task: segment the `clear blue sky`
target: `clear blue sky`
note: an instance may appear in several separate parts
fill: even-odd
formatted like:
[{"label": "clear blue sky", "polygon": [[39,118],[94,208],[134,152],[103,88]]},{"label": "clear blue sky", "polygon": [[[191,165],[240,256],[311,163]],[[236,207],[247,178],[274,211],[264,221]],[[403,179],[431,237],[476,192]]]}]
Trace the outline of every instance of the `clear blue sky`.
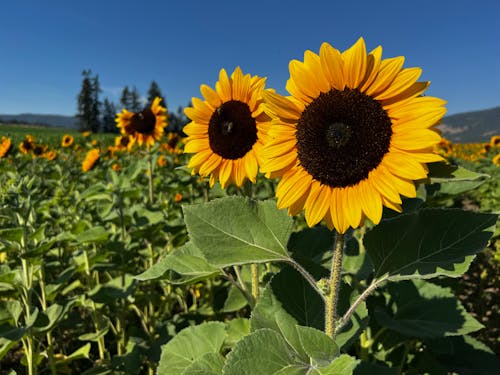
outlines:
[{"label": "clear blue sky", "polygon": [[145,95],[151,81],[156,79],[166,98],[169,109],[176,110],[179,105],[185,106],[193,96],[200,97],[199,87],[203,82],[213,87],[221,67],[231,71],[239,64],[244,72],[269,77],[266,84],[284,95],[290,59],[303,59],[303,53],[307,48],[317,53],[323,40],[343,51],[363,35],[369,50],[380,44],[383,48],[383,57],[406,56],[405,67],[418,66],[423,68],[422,79],[433,81],[426,94],[445,98],[448,102],[448,114],[500,106],[500,0],[456,1],[423,0],[415,1],[356,1],[274,0],[230,1],[173,1],[85,0],[81,1],[31,0],[2,1],[2,22],[0,30],[0,113],[9,114],[28,113],[75,114],[77,97],[81,82],[81,70],[89,68],[99,75],[104,96],[118,103],[122,87],[136,85],[141,95]]}]

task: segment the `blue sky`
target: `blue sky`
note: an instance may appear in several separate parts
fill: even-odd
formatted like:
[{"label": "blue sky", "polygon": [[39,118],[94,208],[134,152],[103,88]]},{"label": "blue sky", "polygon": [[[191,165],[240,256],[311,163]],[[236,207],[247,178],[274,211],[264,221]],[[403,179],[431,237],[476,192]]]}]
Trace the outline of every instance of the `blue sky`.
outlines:
[{"label": "blue sky", "polygon": [[318,1],[314,0],[254,1],[168,1],[88,0],[84,1],[25,0],[3,2],[0,35],[0,113],[9,114],[26,113],[75,114],[77,97],[81,82],[81,71],[88,68],[99,75],[104,96],[118,103],[121,90],[125,85],[134,86],[145,96],[151,80],[157,80],[171,110],[186,105],[193,96],[200,97],[199,87],[203,82],[213,87],[221,67],[231,72],[238,64],[245,73],[267,77],[267,85],[284,94],[290,59],[303,59],[304,50],[317,51],[324,40],[340,50],[345,50],[361,36],[365,38],[368,50],[382,44],[384,58],[402,55],[406,57],[405,67],[418,66],[424,68],[421,79],[433,82],[425,94],[447,99],[449,114],[500,106],[500,1],[442,1],[436,0],[402,1]]}]

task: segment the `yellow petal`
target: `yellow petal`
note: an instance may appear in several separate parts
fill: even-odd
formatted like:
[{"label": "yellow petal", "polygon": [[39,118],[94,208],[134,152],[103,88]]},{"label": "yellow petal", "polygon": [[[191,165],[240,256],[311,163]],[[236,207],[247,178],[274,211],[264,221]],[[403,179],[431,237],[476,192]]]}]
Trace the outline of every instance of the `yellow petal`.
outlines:
[{"label": "yellow petal", "polygon": [[276,189],[277,203],[277,207],[280,209],[286,207],[292,206],[297,200],[301,198],[308,189],[312,181],[312,178],[300,168],[294,168],[284,174]]},{"label": "yellow petal", "polygon": [[401,56],[387,59],[381,61],[379,73],[374,81],[366,90],[366,95],[374,96],[384,91],[392,82],[401,70],[404,63],[404,57]]},{"label": "yellow petal", "polygon": [[371,85],[376,78],[379,72],[381,62],[382,52],[382,47],[378,46],[372,51],[370,53],[367,57],[367,65],[366,74],[364,79],[360,86],[360,91],[363,92]]},{"label": "yellow petal", "polygon": [[222,103],[222,102],[217,92],[207,85],[203,84],[200,86],[200,90],[202,94],[205,99],[214,109],[219,107]]},{"label": "yellow petal", "polygon": [[413,129],[415,130],[400,132],[394,132],[391,139],[391,145],[399,148],[405,150],[411,150],[420,149],[432,146],[440,142],[441,136],[436,132],[430,129]]},{"label": "yellow petal", "polygon": [[309,227],[312,227],[324,218],[330,206],[331,192],[331,188],[325,185],[321,185],[317,180],[313,180],[310,192],[305,204],[305,215],[306,221]]},{"label": "yellow petal", "polygon": [[411,86],[417,81],[420,76],[422,72],[421,68],[416,67],[414,68],[410,68],[404,69],[400,71],[389,87],[385,90],[379,94],[374,97],[377,100],[384,100],[389,99],[403,92]]},{"label": "yellow petal", "polygon": [[207,150],[209,149],[209,145],[207,137],[202,139],[188,139],[185,144],[184,148],[184,152],[187,153],[195,153],[203,150]]},{"label": "yellow petal", "polygon": [[297,60],[292,60],[289,64],[290,77],[294,82],[298,90],[302,92],[305,95],[313,99],[318,97],[320,93],[319,89],[315,82],[315,78],[314,73],[306,65],[301,62]]},{"label": "yellow petal", "polygon": [[232,91],[231,84],[229,78],[225,69],[221,69],[219,73],[219,80],[216,84],[216,90],[219,96],[223,102],[230,101],[232,98]]},{"label": "yellow petal", "polygon": [[224,189],[227,187],[230,182],[231,175],[233,162],[232,160],[224,159],[226,160],[222,160],[219,170],[219,175],[221,187]]},{"label": "yellow petal", "polygon": [[378,224],[380,222],[382,215],[382,201],[380,195],[376,190],[370,183],[369,180],[364,180],[359,183],[360,187],[361,197],[361,203],[363,210],[366,215],[374,224]]},{"label": "yellow petal", "polygon": [[366,74],[367,62],[367,56],[365,43],[363,38],[359,38],[357,42],[353,46],[347,50],[343,52],[342,56],[344,61],[344,76],[346,79],[346,86],[350,88],[358,88],[358,87],[364,78]]},{"label": "yellow petal", "polygon": [[362,211],[360,194],[360,190],[357,185],[355,186],[348,186],[346,189],[347,203],[346,201],[345,210],[346,218],[351,226],[356,229],[360,224],[362,219]]},{"label": "yellow petal", "polygon": [[301,113],[294,103],[287,98],[276,93],[270,90],[265,90],[263,94],[264,99],[266,103],[266,107],[273,113],[283,118],[289,119],[296,120],[300,118]]},{"label": "yellow petal", "polygon": [[409,116],[403,119],[393,121],[393,125],[392,128],[394,132],[405,132],[414,129],[422,129],[429,128],[435,125],[439,122],[446,112],[446,108],[439,107],[433,109],[431,108],[425,113],[422,111],[420,116],[409,119],[408,120]]},{"label": "yellow petal", "polygon": [[345,88],[344,73],[343,75],[344,64],[341,53],[336,49],[327,43],[322,43],[320,50],[320,61],[324,75],[330,84],[332,88],[339,90],[343,90]]},{"label": "yellow petal", "polygon": [[385,167],[393,174],[403,178],[414,180],[426,178],[427,174],[426,169],[422,165],[422,164],[413,159],[411,156],[401,153],[391,152],[386,154],[381,163]]},{"label": "yellow petal", "polygon": [[329,92],[331,88],[328,82],[323,73],[321,66],[320,57],[316,54],[309,50],[304,53],[304,64],[308,67],[311,72],[314,72],[315,83],[319,90],[324,93]]}]

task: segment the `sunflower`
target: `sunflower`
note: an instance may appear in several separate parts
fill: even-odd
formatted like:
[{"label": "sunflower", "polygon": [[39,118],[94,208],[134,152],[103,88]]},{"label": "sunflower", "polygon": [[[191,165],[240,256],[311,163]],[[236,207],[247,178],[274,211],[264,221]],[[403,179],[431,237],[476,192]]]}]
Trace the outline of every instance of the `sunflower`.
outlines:
[{"label": "sunflower", "polygon": [[23,141],[19,144],[19,148],[20,150],[23,154],[27,154],[33,151],[35,147],[35,144],[34,137],[27,135]]},{"label": "sunflower", "polygon": [[115,138],[114,144],[116,148],[118,151],[122,151],[126,150],[131,151],[135,142],[135,138],[128,134],[124,134],[126,135],[120,135]]},{"label": "sunflower", "polygon": [[61,143],[62,147],[66,147],[64,148],[71,146],[73,144],[74,140],[73,136],[67,134],[62,137],[62,141]]},{"label": "sunflower", "polygon": [[120,128],[123,135],[131,135],[140,146],[144,143],[149,147],[154,145],[155,141],[159,140],[164,135],[164,129],[167,124],[167,112],[166,108],[160,105],[161,99],[162,98],[156,97],[151,105],[151,107],[137,113],[131,112],[124,108],[122,112],[117,115],[116,119],[117,127]]},{"label": "sunflower", "polygon": [[3,136],[2,137],[0,144],[0,159],[4,157],[7,153],[9,150],[11,146],[11,139],[7,137]]},{"label": "sunflower", "polygon": [[182,152],[182,140],[181,136],[177,133],[171,132],[169,132],[167,136],[167,141],[161,145],[160,149],[168,152],[174,154],[181,154]]},{"label": "sunflower", "polygon": [[86,172],[93,168],[96,163],[98,160],[100,155],[98,149],[92,149],[87,152],[87,153],[82,164],[82,172]]},{"label": "sunflower", "polygon": [[233,182],[238,186],[242,186],[246,178],[255,183],[260,161],[260,154],[263,147],[263,141],[270,119],[263,111],[263,104],[262,95],[266,80],[257,76],[244,75],[238,66],[229,78],[224,68],[219,72],[219,80],[215,86],[215,90],[206,85],[202,85],[200,90],[206,101],[196,98],[192,99],[193,107],[185,108],[185,113],[192,121],[184,127],[184,131],[188,136],[185,142],[184,153],[195,153],[190,160],[188,167],[193,168],[193,173],[198,173],[202,176],[210,176],[210,183],[211,187],[218,179],[223,189]]},{"label": "sunflower", "polygon": [[492,159],[493,164],[497,166],[500,166],[500,153],[498,154],[494,157]]},{"label": "sunflower", "polygon": [[52,150],[45,152],[43,155],[43,157],[50,161],[54,160],[57,156],[56,152],[53,150]]},{"label": "sunflower", "polygon": [[282,177],[277,188],[278,208],[288,207],[289,214],[294,215],[304,209],[307,224],[312,227],[324,218],[329,228],[344,234],[349,227],[357,228],[368,218],[376,224],[381,220],[383,205],[401,213],[401,196],[416,197],[416,191],[413,181],[425,178],[428,172],[425,163],[443,160],[432,152],[433,147],[442,137],[432,128],[446,112],[444,100],[420,95],[428,88],[429,82],[417,82],[421,72],[420,68],[403,68],[404,56],[381,60],[382,50],[380,46],[367,54],[364,41],[361,37],[352,47],[342,53],[327,43],[322,44],[319,55],[307,50],[304,55],[304,62],[294,60],[290,62],[290,77],[285,88],[292,96],[285,97],[271,91],[265,92],[266,110],[273,119],[268,135],[269,139],[263,152],[264,164],[261,170],[269,177]]},{"label": "sunflower", "polygon": [[495,135],[490,138],[490,143],[491,147],[495,147],[500,146],[500,135]]},{"label": "sunflower", "polygon": [[165,155],[160,155],[157,160],[157,163],[159,167],[165,167],[168,163],[167,159],[166,159]]}]

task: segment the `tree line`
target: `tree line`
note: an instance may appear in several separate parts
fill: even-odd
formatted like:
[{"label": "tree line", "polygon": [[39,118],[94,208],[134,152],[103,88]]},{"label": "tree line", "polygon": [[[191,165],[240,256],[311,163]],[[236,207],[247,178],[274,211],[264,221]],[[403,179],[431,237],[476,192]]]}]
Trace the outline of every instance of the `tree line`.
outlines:
[{"label": "tree line", "polygon": [[[150,85],[147,94],[146,103],[143,102],[136,86],[130,87],[127,85],[123,88],[120,99],[119,106],[105,96],[103,101],[100,100],[101,91],[98,74],[92,75],[92,70],[88,69],[82,72],[82,79],[81,88],[77,98],[77,114],[79,130],[84,131],[115,133],[119,132],[115,121],[116,115],[123,107],[133,112],[139,112],[151,105],[155,97],[160,97],[162,100],[162,105],[167,106],[166,101],[157,82],[153,80]],[[180,105],[176,112],[168,111],[168,131],[181,133],[183,128],[189,121],[185,115]]]}]

